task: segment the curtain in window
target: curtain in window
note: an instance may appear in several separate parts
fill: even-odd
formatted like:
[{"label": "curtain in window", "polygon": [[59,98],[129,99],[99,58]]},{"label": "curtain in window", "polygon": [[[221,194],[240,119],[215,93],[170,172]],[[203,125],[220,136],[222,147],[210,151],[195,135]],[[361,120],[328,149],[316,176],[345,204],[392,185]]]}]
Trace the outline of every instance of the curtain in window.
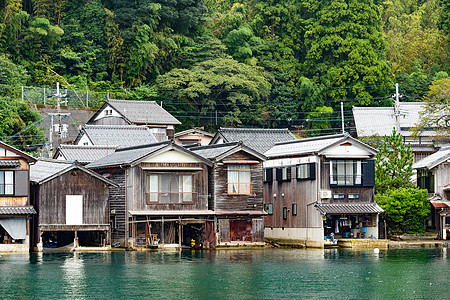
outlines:
[{"label": "curtain in window", "polygon": [[0,219],[0,224],[8,233],[12,238],[18,240],[22,240],[26,238],[26,220],[24,219],[15,219],[11,218],[9,219]]},{"label": "curtain in window", "polygon": [[242,169],[246,168],[244,169],[246,170],[240,170],[239,175],[240,175],[239,182],[241,183],[240,185],[240,189],[239,193],[242,194],[250,194],[251,192],[251,183],[250,185],[251,179],[249,167],[244,165]]},{"label": "curtain in window", "polygon": [[158,202],[158,175],[148,175],[147,185],[147,190],[148,194],[147,201],[152,202]]},{"label": "curtain in window", "polygon": [[250,165],[228,165],[228,194],[251,194],[251,182]]},{"label": "curtain in window", "polygon": [[192,192],[193,192],[192,175],[185,175],[181,177],[183,178],[182,183],[183,199],[181,200],[188,202],[193,201],[193,197]]},{"label": "curtain in window", "polygon": [[228,168],[228,193],[233,194],[237,194],[239,191],[239,171],[237,170],[235,165],[230,165]]}]

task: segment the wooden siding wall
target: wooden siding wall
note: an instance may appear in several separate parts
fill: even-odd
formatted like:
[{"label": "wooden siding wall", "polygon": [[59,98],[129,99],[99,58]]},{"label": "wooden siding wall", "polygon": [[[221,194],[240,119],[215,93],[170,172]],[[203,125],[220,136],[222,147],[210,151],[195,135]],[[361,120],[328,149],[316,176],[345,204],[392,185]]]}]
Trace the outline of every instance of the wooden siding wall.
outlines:
[{"label": "wooden siding wall", "polygon": [[230,220],[228,219],[218,219],[219,231],[220,236],[219,237],[219,242],[229,242],[230,240]]},{"label": "wooden siding wall", "polygon": [[110,211],[115,211],[116,225],[116,229],[111,229],[111,239],[112,243],[117,242],[124,239],[126,234],[126,228],[127,214],[126,207],[125,188],[126,184],[125,175],[125,169],[117,168],[113,169],[102,169],[94,170],[98,173],[103,174],[109,174],[111,175],[107,178],[113,181],[119,185],[119,187],[109,186],[109,207]]},{"label": "wooden siding wall", "polygon": [[[322,158],[321,169],[321,190],[331,190],[333,194],[345,194],[345,199],[322,199],[322,203],[363,203],[374,202],[374,187],[330,187],[330,160]],[[359,199],[348,199],[348,194],[359,194]]]},{"label": "wooden siding wall", "polygon": [[264,219],[262,218],[260,219],[253,219],[253,242],[264,242]]},{"label": "wooden siding wall", "polygon": [[109,224],[109,208],[108,197],[109,193],[107,183],[95,178],[80,170],[72,170],[42,184],[40,189],[41,193],[39,206],[39,224],[66,224],[66,195],[83,195],[83,224]]},{"label": "wooden siding wall", "polygon": [[[142,210],[146,211],[150,210],[155,211],[182,210],[208,210],[208,189],[207,185],[208,179],[208,169],[206,165],[198,163],[144,163],[143,166],[153,168],[161,168],[161,170],[143,170],[139,165],[130,169],[129,181],[128,185],[129,189],[128,195],[128,210]],[[186,204],[182,203],[173,204],[146,204],[146,173],[157,174],[167,174],[194,175],[194,191],[196,194],[196,199],[191,203]],[[200,168],[203,170],[193,171],[188,170],[182,171],[173,170],[167,171],[162,170],[164,167],[171,168]]]},{"label": "wooden siding wall", "polygon": [[[228,185],[227,187],[228,175],[227,170],[228,164],[216,164],[213,169],[215,182],[214,189],[214,207],[216,211],[247,211],[252,210],[259,211],[263,211],[263,181],[262,162],[255,164],[250,164],[251,168],[252,195],[228,195]],[[255,157],[245,152],[240,151],[225,158],[224,160],[229,161],[255,160]]]},{"label": "wooden siding wall", "polygon": [[[273,176],[273,181],[264,183],[264,203],[273,203],[273,215],[265,215],[265,226],[278,228],[282,227],[289,228],[307,227],[307,222],[311,225],[312,220],[309,220],[311,216],[307,216],[307,207],[312,207],[313,205],[307,205],[317,201],[317,184],[316,180],[296,180],[296,166],[291,166],[291,179],[287,181],[276,181],[276,168],[272,168]],[[297,215],[292,215],[292,204],[297,202]],[[286,220],[283,219],[283,207],[286,207],[288,211]]]}]

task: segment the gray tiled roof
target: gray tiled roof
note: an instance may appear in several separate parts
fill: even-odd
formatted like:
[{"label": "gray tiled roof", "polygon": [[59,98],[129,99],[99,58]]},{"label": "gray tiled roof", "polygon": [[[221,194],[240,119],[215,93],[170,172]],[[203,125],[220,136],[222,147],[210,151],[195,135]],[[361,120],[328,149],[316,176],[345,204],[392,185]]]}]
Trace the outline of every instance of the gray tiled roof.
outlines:
[{"label": "gray tiled roof", "polygon": [[170,141],[163,142],[154,144],[144,145],[134,147],[119,149],[114,153],[91,163],[86,166],[88,168],[92,168],[112,166],[123,165],[128,165],[156,151],[165,147],[171,143]]},{"label": "gray tiled roof", "polygon": [[88,136],[94,145],[107,145],[111,147],[116,146],[120,148],[140,145],[144,145],[158,142],[152,132],[146,126],[126,125],[86,125],[83,130]]},{"label": "gray tiled roof", "polygon": [[0,167],[17,167],[21,165],[20,161],[18,160],[0,160]]},{"label": "gray tiled roof", "polygon": [[348,137],[348,135],[344,134],[338,134],[334,135],[324,136],[302,139],[298,139],[294,141],[282,142],[278,143],[264,154],[268,157],[273,157],[290,155],[315,153],[339,141]]},{"label": "gray tiled roof", "polygon": [[415,169],[420,169],[424,168],[431,169],[442,162],[446,161],[446,160],[450,159],[450,147],[445,147],[447,148],[442,148],[438,151],[422,159],[413,165],[414,170]]},{"label": "gray tiled roof", "polygon": [[[419,121],[420,113],[423,109],[423,102],[400,102],[400,111],[399,124],[397,124],[395,116],[394,107],[353,107],[353,115],[358,136],[370,136],[376,134],[383,136],[389,136],[392,132],[393,127],[398,131],[400,130],[403,136],[411,136],[413,132],[409,130]],[[432,131],[424,131],[422,135],[433,135],[436,133]]]},{"label": "gray tiled roof", "polygon": [[321,212],[327,214],[353,214],[376,213],[381,213],[385,211],[375,203],[340,203],[332,204],[318,203],[314,206]]},{"label": "gray tiled roof", "polygon": [[73,162],[56,160],[44,159],[40,159],[34,164],[30,166],[30,180],[34,182],[40,182],[66,169],[71,167],[73,164]]},{"label": "gray tiled roof", "polygon": [[225,143],[234,142],[238,142],[242,141],[244,145],[257,151],[263,153],[275,145],[275,143],[285,141],[296,140],[295,136],[287,129],[272,129],[250,128],[220,128],[217,134],[223,138]]},{"label": "gray tiled roof", "polygon": [[220,144],[204,146],[195,147],[189,148],[189,150],[205,158],[209,159],[213,159],[234,148],[240,144],[238,143],[226,143],[224,144]]},{"label": "gray tiled roof", "polygon": [[65,144],[59,146],[59,152],[63,155],[66,160],[71,161],[77,161],[81,163],[89,163],[97,160],[115,152],[118,146],[93,145],[88,146],[86,145],[63,145]]},{"label": "gray tiled roof", "polygon": [[163,108],[154,101],[144,101],[122,100],[117,100],[109,99],[107,102],[116,109],[129,120],[134,123],[156,124],[169,125],[178,125],[182,123],[179,121]]},{"label": "gray tiled roof", "polygon": [[33,206],[0,206],[0,215],[19,215],[36,214],[36,212]]}]

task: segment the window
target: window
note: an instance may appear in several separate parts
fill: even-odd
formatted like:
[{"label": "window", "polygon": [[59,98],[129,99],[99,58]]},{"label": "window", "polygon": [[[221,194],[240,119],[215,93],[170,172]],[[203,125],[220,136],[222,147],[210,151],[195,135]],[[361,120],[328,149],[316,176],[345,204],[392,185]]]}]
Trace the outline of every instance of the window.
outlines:
[{"label": "window", "polygon": [[228,165],[228,194],[252,194],[252,185],[251,180],[250,165]]},{"label": "window", "polygon": [[362,184],[362,178],[361,161],[353,160],[338,160],[330,162],[330,185],[345,186],[353,186]]},{"label": "window", "polygon": [[111,115],[112,115],[112,109],[107,109],[109,110],[105,110],[105,114],[106,116]]},{"label": "window", "polygon": [[287,207],[283,207],[283,220],[286,220],[287,218]]},{"label": "window", "polygon": [[273,169],[271,168],[266,168],[268,169],[263,169],[263,181],[266,182],[271,183],[273,180]]},{"label": "window", "polygon": [[298,204],[294,203],[292,205],[292,215],[295,216],[297,215],[297,205]]},{"label": "window", "polygon": [[305,179],[315,179],[316,175],[315,168],[315,163],[304,163],[306,164],[301,164],[297,165],[297,169],[296,167],[297,172],[296,176],[298,180]]},{"label": "window", "polygon": [[418,187],[423,189],[427,189],[428,193],[434,193],[434,176],[432,172],[431,171],[420,169],[422,170],[418,170],[417,177],[418,175],[417,181],[417,185]]},{"label": "window", "polygon": [[276,176],[277,181],[289,181],[291,178],[291,167],[289,166],[290,167],[285,167],[277,168],[276,171]]},{"label": "window", "polygon": [[180,203],[191,202],[194,200],[193,183],[193,175],[165,174],[148,174],[146,177],[147,180],[146,185],[146,200],[148,204],[155,203]]},{"label": "window", "polygon": [[264,211],[267,212],[268,215],[273,215],[273,204],[271,203],[268,203],[264,204]]},{"label": "window", "polygon": [[14,171],[0,171],[0,195],[14,195]]}]

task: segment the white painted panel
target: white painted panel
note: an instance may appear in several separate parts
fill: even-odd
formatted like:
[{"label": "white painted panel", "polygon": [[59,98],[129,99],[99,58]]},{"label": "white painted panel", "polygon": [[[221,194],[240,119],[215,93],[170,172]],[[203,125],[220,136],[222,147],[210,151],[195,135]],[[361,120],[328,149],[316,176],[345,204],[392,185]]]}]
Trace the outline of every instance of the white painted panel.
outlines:
[{"label": "white painted panel", "polygon": [[[101,118],[110,117],[121,117],[121,115],[114,109],[111,106],[107,105],[97,116],[95,119],[95,121],[101,119]],[[106,114],[106,111],[111,111],[112,109],[112,113],[110,114]]]},{"label": "white painted panel", "polygon": [[170,150],[165,152],[158,155],[152,157],[144,161],[144,162],[171,163],[196,163],[201,161],[197,159],[197,158],[175,150]]},{"label": "white painted panel", "polygon": [[83,223],[83,196],[81,195],[66,195],[66,225],[82,225]]},{"label": "white painted panel", "polygon": [[347,146],[343,146],[339,145],[331,148],[323,152],[323,154],[327,157],[340,158],[338,157],[347,158],[364,158],[369,157],[372,153],[354,144],[348,143],[351,145]]},{"label": "white painted panel", "polygon": [[291,166],[299,164],[310,163],[317,162],[318,158],[315,156],[307,156],[309,157],[292,158],[274,159],[263,162],[263,167],[266,168],[276,167],[285,166]]},{"label": "white painted panel", "polygon": [[18,155],[10,151],[3,148],[0,148],[0,157],[20,157],[20,155]]},{"label": "white painted panel", "polygon": [[77,145],[92,145],[91,141],[89,139],[86,134],[83,134],[83,135],[78,142]]}]

